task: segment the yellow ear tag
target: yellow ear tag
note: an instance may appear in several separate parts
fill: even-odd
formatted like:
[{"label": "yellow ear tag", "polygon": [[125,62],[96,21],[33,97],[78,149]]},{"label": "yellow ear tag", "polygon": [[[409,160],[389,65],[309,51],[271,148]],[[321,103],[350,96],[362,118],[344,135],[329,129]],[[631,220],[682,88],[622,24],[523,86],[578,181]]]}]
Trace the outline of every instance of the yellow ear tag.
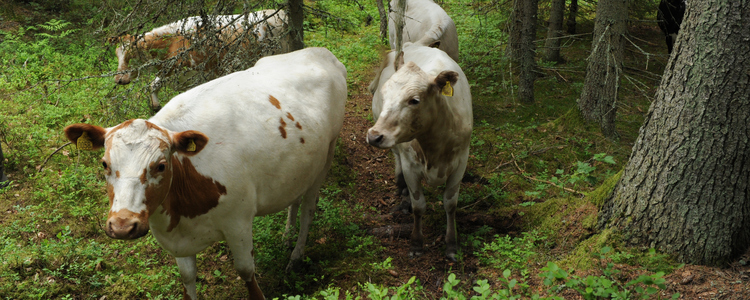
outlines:
[{"label": "yellow ear tag", "polygon": [[453,89],[451,85],[450,81],[446,81],[446,83],[442,90],[442,95],[453,97]]},{"label": "yellow ear tag", "polygon": [[81,136],[77,139],[77,148],[81,150],[91,150],[93,149],[93,145],[86,131],[84,131]]},{"label": "yellow ear tag", "polygon": [[189,152],[193,152],[196,151],[196,145],[193,139],[190,139],[186,150]]}]

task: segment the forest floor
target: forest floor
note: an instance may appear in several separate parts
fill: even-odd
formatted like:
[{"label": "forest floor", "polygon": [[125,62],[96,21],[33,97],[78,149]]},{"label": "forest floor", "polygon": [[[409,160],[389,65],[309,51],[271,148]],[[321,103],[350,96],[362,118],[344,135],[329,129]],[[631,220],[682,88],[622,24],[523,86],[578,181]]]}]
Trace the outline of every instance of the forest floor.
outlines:
[{"label": "forest floor", "polygon": [[[422,283],[425,295],[437,299],[443,296],[443,285],[448,274],[455,271],[461,281],[474,283],[477,279],[491,277],[500,278],[501,274],[488,274],[482,269],[476,256],[468,252],[458,264],[451,262],[444,257],[444,220],[444,211],[438,202],[428,200],[427,218],[439,219],[434,226],[425,225],[426,252],[418,258],[409,258],[409,238],[412,221],[411,215],[391,211],[401,200],[396,196],[392,157],[389,150],[376,149],[367,144],[365,137],[368,128],[372,126],[369,110],[372,98],[367,88],[368,82],[359,82],[356,89],[351,89],[341,138],[344,148],[346,167],[355,171],[356,200],[365,206],[375,208],[375,212],[365,217],[368,232],[378,237],[384,247],[384,256],[393,258],[393,283],[403,282],[415,275]],[[664,276],[668,288],[661,291],[659,298],[668,299],[673,293],[680,293],[679,299],[750,299],[750,248],[746,254],[724,267],[711,267],[696,265],[685,265]],[[458,210],[457,219],[459,231],[470,232],[483,226],[489,226],[498,233],[519,234],[520,217],[517,212],[509,218],[500,218],[482,203]],[[616,277],[622,282],[627,282],[650,272],[641,266],[620,263],[613,266],[620,272]],[[661,33],[657,26],[632,28],[640,38],[647,37],[642,43],[664,48]],[[530,262],[527,282],[529,289],[541,295],[547,295],[546,289],[538,275],[544,265]],[[559,239],[582,240],[592,235],[593,231],[577,226],[570,226],[559,232]],[[570,223],[582,222],[585,217],[596,213],[596,207],[586,206],[567,218]],[[464,178],[462,189],[472,186],[489,184],[485,178],[469,175]],[[583,278],[589,275],[602,275],[602,269],[579,270],[575,273]],[[580,294],[568,290],[562,294],[565,299],[583,299]],[[551,252],[567,251],[565,246],[560,249],[550,249]],[[559,214],[565,213],[565,207],[560,207]]]}]

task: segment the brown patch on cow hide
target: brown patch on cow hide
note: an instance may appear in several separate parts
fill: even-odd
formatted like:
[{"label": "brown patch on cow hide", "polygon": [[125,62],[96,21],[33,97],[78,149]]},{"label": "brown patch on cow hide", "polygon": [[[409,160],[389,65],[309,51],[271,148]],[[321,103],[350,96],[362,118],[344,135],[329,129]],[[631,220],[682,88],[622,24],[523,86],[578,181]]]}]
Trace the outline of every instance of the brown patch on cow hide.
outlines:
[{"label": "brown patch on cow hide", "polygon": [[290,114],[292,113],[287,112],[287,118],[288,118],[292,121],[294,121],[294,117]]},{"label": "brown patch on cow hide", "polygon": [[112,207],[115,194],[113,185],[108,182],[106,186],[107,195],[109,199],[110,208]]},{"label": "brown patch on cow hide", "polygon": [[146,184],[147,182],[147,170],[145,167],[141,176],[140,175],[140,180],[141,184]]},{"label": "brown patch on cow hide", "polygon": [[[135,121],[135,119],[131,119],[119,124],[116,126],[106,134],[106,138],[108,138],[118,130],[129,126]],[[110,148],[108,147],[107,147],[108,149]]]},{"label": "brown patch on cow hide", "polygon": [[270,103],[276,107],[277,109],[281,109],[280,103],[278,99],[271,95],[269,95],[269,99]]},{"label": "brown patch on cow hide", "polygon": [[300,140],[300,141],[303,145],[305,142],[304,138],[301,137]]},{"label": "brown patch on cow hide", "polygon": [[[225,186],[209,177],[204,176],[197,171],[188,157],[183,157],[182,163],[176,157],[172,157],[172,183],[168,193],[166,199],[162,205],[167,214],[171,217],[170,223],[167,229],[167,233],[177,226],[181,217],[193,218],[204,214],[218,205],[219,198],[227,193]],[[164,185],[165,181],[161,181],[161,185]]]},{"label": "brown patch on cow hide", "polygon": [[295,127],[296,127],[301,130],[302,128],[301,124],[298,122],[296,122]]},{"label": "brown patch on cow hide", "polygon": [[[161,132],[164,137],[168,140],[169,138],[169,133],[164,129],[148,121],[145,121],[147,128],[157,130]],[[169,146],[169,144],[164,140],[160,140],[160,143],[159,148],[161,151],[166,150]]]},{"label": "brown patch on cow hide", "polygon": [[286,122],[282,119],[284,118],[280,118],[280,124],[279,129],[282,137],[285,138],[286,138],[286,129],[285,131]]},{"label": "brown patch on cow hide", "polygon": [[120,172],[118,171],[115,172],[116,178],[120,178]]}]

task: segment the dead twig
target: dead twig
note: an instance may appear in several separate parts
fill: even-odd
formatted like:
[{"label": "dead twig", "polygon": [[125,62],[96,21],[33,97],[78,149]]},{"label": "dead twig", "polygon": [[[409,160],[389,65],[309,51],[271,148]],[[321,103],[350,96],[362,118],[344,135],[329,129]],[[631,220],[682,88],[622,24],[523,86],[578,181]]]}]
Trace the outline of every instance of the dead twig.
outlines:
[{"label": "dead twig", "polygon": [[42,164],[41,164],[39,169],[38,172],[42,172],[45,165],[52,156],[58,152],[63,148],[71,144],[72,144],[72,142],[68,142],[60,147],[47,157]]}]

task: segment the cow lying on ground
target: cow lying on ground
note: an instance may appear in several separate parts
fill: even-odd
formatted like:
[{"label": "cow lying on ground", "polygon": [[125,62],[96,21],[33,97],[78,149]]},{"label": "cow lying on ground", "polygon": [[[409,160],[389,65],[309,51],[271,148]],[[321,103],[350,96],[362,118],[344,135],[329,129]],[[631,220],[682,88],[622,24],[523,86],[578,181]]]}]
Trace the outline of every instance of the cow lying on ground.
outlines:
[{"label": "cow lying on ground", "polygon": [[674,42],[675,42],[682,22],[686,7],[685,0],[663,0],[659,3],[657,15],[658,25],[666,37],[666,42],[668,49],[668,53],[672,53]]},{"label": "cow lying on ground", "polygon": [[323,48],[308,48],[300,51],[260,59],[254,67],[210,81],[175,97],[158,113],[148,120],[134,119],[109,128],[76,123],[65,128],[66,137],[83,148],[106,148],[102,161],[111,206],[104,230],[109,237],[120,239],[134,239],[145,235],[150,229],[162,247],[176,257],[187,299],[196,299],[196,254],[217,241],[226,240],[233,254],[235,267],[249,289],[251,299],[264,299],[256,281],[252,233],[253,217],[278,212],[292,205],[287,226],[296,224],[296,208],[301,205],[301,213],[299,237],[291,256],[291,263],[301,258],[316,206],[319,189],[332,162],[335,144],[343,122],[345,101],[347,96],[346,69],[331,52]]},{"label": "cow lying on ground", "polygon": [[[459,56],[458,38],[456,28],[453,21],[442,8],[431,0],[408,0],[406,4],[406,8],[404,20],[405,24],[403,32],[403,43],[410,42],[421,45],[426,46],[436,47],[446,52],[454,61],[458,62]],[[395,12],[393,11],[398,4],[398,0],[393,0],[390,4],[391,9],[388,26],[389,32],[389,38],[391,49],[397,49],[396,40]]]},{"label": "cow lying on ground", "polygon": [[[214,77],[219,75],[218,62],[227,51],[216,47],[193,47],[193,41],[201,38],[197,31],[203,19],[199,16],[194,16],[157,28],[138,37],[127,35],[116,38],[120,45],[115,49],[118,60],[118,72],[114,79],[117,84],[128,84],[139,74],[129,69],[129,61],[138,55],[138,51],[147,51],[151,57],[163,60],[175,58],[174,67],[161,71],[165,76],[169,76],[179,67],[195,68],[201,65]],[[237,41],[242,38],[244,29],[243,24],[245,20],[244,15],[224,15],[212,17],[211,21],[220,31],[219,39],[224,46],[237,43],[244,49],[248,49],[258,46],[258,42],[267,41],[274,37],[281,37],[287,29],[288,20],[284,10],[262,10],[249,15],[246,22],[253,28],[252,35],[256,36],[257,42]],[[161,107],[157,95],[161,85],[161,79],[158,75],[151,83],[151,106],[154,111],[158,111]],[[284,37],[278,41],[279,46],[266,51],[260,54],[265,55],[288,52],[288,43]]]},{"label": "cow lying on ground", "polygon": [[419,255],[423,252],[422,216],[427,208],[421,185],[423,179],[431,186],[445,185],[443,200],[447,217],[446,244],[446,256],[453,261],[458,248],[455,215],[460,183],[467,164],[473,119],[470,89],[466,77],[459,66],[444,51],[424,46],[407,44],[398,58],[394,50],[387,55],[387,63],[381,73],[377,89],[373,98],[372,110],[376,123],[367,133],[367,143],[379,148],[391,148],[394,154],[397,187],[403,196],[402,203],[411,203],[414,219],[414,225],[411,237],[411,255]]}]

